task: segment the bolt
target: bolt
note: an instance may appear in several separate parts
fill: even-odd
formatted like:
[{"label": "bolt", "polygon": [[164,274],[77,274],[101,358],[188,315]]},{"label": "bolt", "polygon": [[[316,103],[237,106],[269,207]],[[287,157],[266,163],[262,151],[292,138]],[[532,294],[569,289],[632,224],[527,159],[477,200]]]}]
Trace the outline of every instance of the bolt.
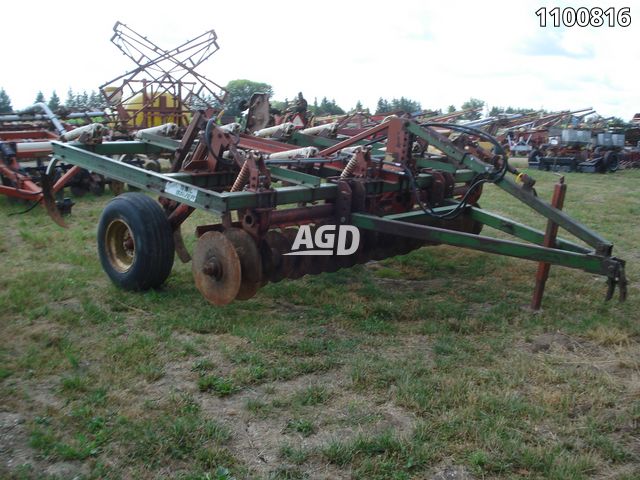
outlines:
[{"label": "bolt", "polygon": [[212,257],[203,265],[202,272],[207,275],[213,277],[218,278],[222,275],[221,267],[218,261],[215,257]]}]

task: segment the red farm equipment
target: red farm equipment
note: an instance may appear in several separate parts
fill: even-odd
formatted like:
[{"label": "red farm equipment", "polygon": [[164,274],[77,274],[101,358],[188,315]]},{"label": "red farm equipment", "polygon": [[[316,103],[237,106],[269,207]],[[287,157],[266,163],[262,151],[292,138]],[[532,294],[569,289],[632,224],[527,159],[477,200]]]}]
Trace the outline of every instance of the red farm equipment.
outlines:
[{"label": "red farm equipment", "polygon": [[[511,166],[498,140],[476,128],[437,122],[421,123],[395,117],[345,140],[294,133],[285,141],[239,133],[236,126],[220,127],[202,111],[195,115],[180,142],[145,132],[135,141],[92,144],[53,142],[52,172],[60,160],[126,183],[159,197],[158,203],[142,192],[118,196],[107,205],[98,224],[98,250],[103,269],[114,283],[124,289],[141,290],[160,286],[171,273],[175,253],[183,261],[191,261],[195,285],[208,301],[218,306],[250,298],[266,283],[337,270],[368,261],[406,253],[426,245],[445,244],[541,262],[532,306],[539,307],[549,264],[579,269],[607,277],[607,300],[619,286],[621,301],[626,297],[625,262],[612,255],[613,244],[561,211],[563,191],[551,204],[536,196],[533,179]],[[479,208],[478,203],[485,183],[492,183],[548,219],[549,227],[546,233]],[[171,152],[171,172],[155,172],[113,160],[115,154],[154,154]],[[180,231],[182,224],[196,208],[211,214],[211,222],[196,227],[197,244],[192,254],[185,249]],[[484,226],[499,230],[525,242],[480,235]],[[560,227],[585,243],[580,244],[555,236]],[[482,149],[479,142],[489,142],[492,150]],[[455,138],[442,135],[439,131],[456,132]]]},{"label": "red farm equipment", "polygon": [[[66,118],[74,120],[85,119],[92,121],[97,118],[102,121],[78,128],[63,122],[44,104],[37,104],[26,113],[0,116],[0,175],[2,182],[0,193],[10,197],[37,203],[42,202],[50,213],[69,213],[73,202],[61,197],[66,185],[76,197],[88,192],[99,194],[104,191],[105,183],[109,183],[114,193],[122,193],[124,185],[116,180],[105,181],[104,176],[90,170],[73,167],[66,162],[57,162],[56,171],[46,178],[52,183],[44,188],[47,194],[43,195],[43,176],[51,151],[51,140],[73,141],[88,145],[102,143],[104,137],[110,140],[132,140],[140,132],[151,132],[157,136],[172,137],[184,131],[191,120],[191,108],[206,108],[213,112],[211,102],[223,103],[226,93],[224,89],[194,70],[218,50],[215,31],[211,30],[170,50],[164,50],[122,23],[116,22],[111,41],[138,65],[135,69],[104,84],[100,88],[111,110],[106,112],[78,112],[66,114]],[[138,154],[121,153],[116,156],[116,160],[143,168],[160,171],[160,153]],[[57,222],[63,223],[60,217],[56,215]],[[56,210],[54,195],[58,197]],[[33,113],[35,108],[43,113]],[[40,122],[34,126],[31,121]]]}]

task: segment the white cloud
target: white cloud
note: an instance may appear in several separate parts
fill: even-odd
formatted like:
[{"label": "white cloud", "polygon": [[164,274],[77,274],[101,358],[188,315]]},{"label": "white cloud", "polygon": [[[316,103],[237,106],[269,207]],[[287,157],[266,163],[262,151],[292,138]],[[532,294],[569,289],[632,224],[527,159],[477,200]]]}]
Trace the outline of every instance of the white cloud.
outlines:
[{"label": "white cloud", "polygon": [[47,96],[54,88],[64,100],[67,88],[91,90],[134,66],[109,42],[113,25],[118,19],[167,49],[212,28],[216,30],[221,48],[199,71],[220,84],[235,78],[247,78],[272,84],[278,98],[292,97],[301,90],[309,100],[326,95],[348,109],[359,100],[373,108],[380,95],[387,98],[405,96],[421,101],[424,107],[443,108],[450,104],[459,105],[471,96],[483,99],[491,105],[539,107],[561,109],[592,106],[606,116],[613,115],[629,118],[640,109],[637,84],[640,50],[636,14],[640,15],[637,2],[609,2],[613,6],[631,6],[631,27],[540,29],[535,11],[546,2],[461,2],[383,1],[264,2],[252,1],[236,2],[125,2],[116,0],[100,5],[68,0],[63,7],[53,2],[12,2],[4,6],[0,42],[3,46],[3,71],[0,81],[18,108],[28,106],[41,88]]}]

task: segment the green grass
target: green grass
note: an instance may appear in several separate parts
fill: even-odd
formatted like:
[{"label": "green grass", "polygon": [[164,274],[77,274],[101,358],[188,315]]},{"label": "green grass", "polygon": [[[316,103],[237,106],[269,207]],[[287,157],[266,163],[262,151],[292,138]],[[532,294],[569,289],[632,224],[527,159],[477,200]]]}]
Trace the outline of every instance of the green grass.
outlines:
[{"label": "green grass", "polygon": [[[640,416],[637,373],[640,368],[640,288],[639,170],[609,175],[567,174],[568,192],[565,210],[615,243],[615,254],[628,261],[629,297],[627,303],[604,302],[605,280],[587,273],[552,267],[541,313],[528,311],[536,270],[534,263],[443,246],[425,248],[369,265],[265,286],[253,299],[218,308],[207,304],[194,287],[190,267],[178,262],[163,289],[141,293],[123,292],[111,285],[99,266],[94,239],[96,222],[108,196],[79,199],[66,230],[53,226],[41,209],[8,217],[16,208],[0,196],[0,251],[3,255],[3,274],[0,280],[0,403],[3,411],[21,415],[17,445],[34,453],[14,471],[0,470],[1,478],[40,478],[44,468],[62,461],[84,466],[89,478],[178,478],[182,479],[309,478],[323,470],[354,479],[429,478],[438,466],[454,463],[479,478],[514,479],[640,478],[637,432]],[[542,229],[545,221],[489,185],[480,200],[481,206]],[[196,211],[183,230],[188,248],[193,248],[193,227],[211,222],[211,217]],[[536,190],[549,199],[556,177],[546,172],[531,172],[538,180]],[[544,333],[553,340],[542,349],[532,348]]]},{"label": "green grass", "polygon": [[300,433],[302,436],[307,437],[311,435],[317,431],[317,427],[310,420],[301,418],[295,418],[297,419],[292,419],[287,422],[287,427],[286,427],[289,431],[296,432]]},{"label": "green grass", "polygon": [[238,389],[236,388],[231,380],[221,377],[210,375],[199,377],[198,382],[198,389],[203,392],[211,391],[220,396],[226,396],[231,394]]}]

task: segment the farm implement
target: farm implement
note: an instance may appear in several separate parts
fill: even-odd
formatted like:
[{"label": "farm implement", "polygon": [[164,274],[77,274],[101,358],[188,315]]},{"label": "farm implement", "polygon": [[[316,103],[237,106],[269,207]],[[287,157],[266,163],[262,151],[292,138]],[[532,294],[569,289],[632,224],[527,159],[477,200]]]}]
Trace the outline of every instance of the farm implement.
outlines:
[{"label": "farm implement", "polygon": [[[48,159],[52,152],[51,140],[73,141],[80,140],[86,143],[101,141],[105,130],[102,124],[91,124],[75,128],[70,124],[62,121],[43,103],[37,103],[25,112],[0,116],[0,193],[14,200],[32,201],[37,203],[46,200],[43,195],[42,182],[49,180],[53,181],[50,190],[61,194],[64,187],[69,186],[73,193],[79,196],[87,192],[100,193],[104,190],[104,178],[68,164],[59,164],[53,176],[45,177],[46,166]],[[69,213],[73,204],[70,199],[59,198],[56,210],[55,200],[43,202],[52,215],[59,210],[64,213]],[[100,112],[77,112],[66,114],[64,119],[89,121],[104,114]],[[41,115],[34,112],[41,109]]]},{"label": "farm implement", "polygon": [[[444,244],[540,262],[533,307],[539,307],[550,264],[568,267],[607,277],[607,299],[611,299],[618,285],[621,301],[626,297],[625,262],[612,255],[613,244],[561,211],[565,185],[558,186],[551,204],[536,196],[533,179],[511,166],[500,144],[493,137],[477,129],[449,123],[429,122],[420,124],[410,119],[392,118],[344,141],[297,132],[290,139],[294,144],[238,132],[237,126],[220,127],[202,112],[196,113],[180,141],[143,131],[138,140],[91,144],[52,142],[53,156],[48,168],[51,173],[59,162],[68,163],[142,189],[111,199],[100,217],[98,229],[98,249],[102,267],[115,284],[130,291],[160,287],[172,270],[175,253],[183,262],[191,261],[196,286],[207,300],[217,306],[251,298],[264,284],[338,269],[405,253],[422,246]],[[485,183],[492,183],[549,220],[546,233],[480,208],[478,203]],[[168,173],[155,172],[111,159],[115,155],[146,155],[171,152],[171,167]],[[195,208],[211,214],[211,223],[196,227],[197,242],[191,255],[186,249],[179,229]],[[484,226],[515,236],[517,241],[480,235]],[[584,245],[555,236],[559,227],[583,241]],[[442,131],[456,132],[455,140],[443,135]],[[159,196],[158,203],[143,192]],[[480,143],[493,145],[491,150],[482,148]]]},{"label": "farm implement", "polygon": [[[45,103],[38,103],[21,113],[0,115],[0,193],[14,199],[42,203],[58,223],[63,223],[60,213],[69,213],[73,204],[70,198],[62,198],[63,189],[68,186],[74,196],[81,196],[88,192],[102,194],[107,183],[115,194],[122,192],[123,184],[113,180],[106,180],[100,173],[57,161],[55,170],[46,175],[48,157],[52,154],[51,140],[69,141],[88,145],[102,142],[105,135],[114,140],[131,140],[141,131],[152,131],[156,135],[173,135],[188,126],[194,104],[214,112],[210,102],[224,103],[226,90],[197,72],[198,67],[219,49],[215,32],[210,30],[170,50],[163,49],[122,23],[118,22],[113,27],[112,43],[136,64],[136,68],[102,85],[100,89],[109,107],[106,112],[65,112],[65,119],[76,122],[83,121],[88,123],[98,119],[103,123],[92,123],[81,127],[63,122]],[[143,155],[118,153],[116,160],[136,166],[160,170],[160,153],[168,154],[167,149]]]}]

